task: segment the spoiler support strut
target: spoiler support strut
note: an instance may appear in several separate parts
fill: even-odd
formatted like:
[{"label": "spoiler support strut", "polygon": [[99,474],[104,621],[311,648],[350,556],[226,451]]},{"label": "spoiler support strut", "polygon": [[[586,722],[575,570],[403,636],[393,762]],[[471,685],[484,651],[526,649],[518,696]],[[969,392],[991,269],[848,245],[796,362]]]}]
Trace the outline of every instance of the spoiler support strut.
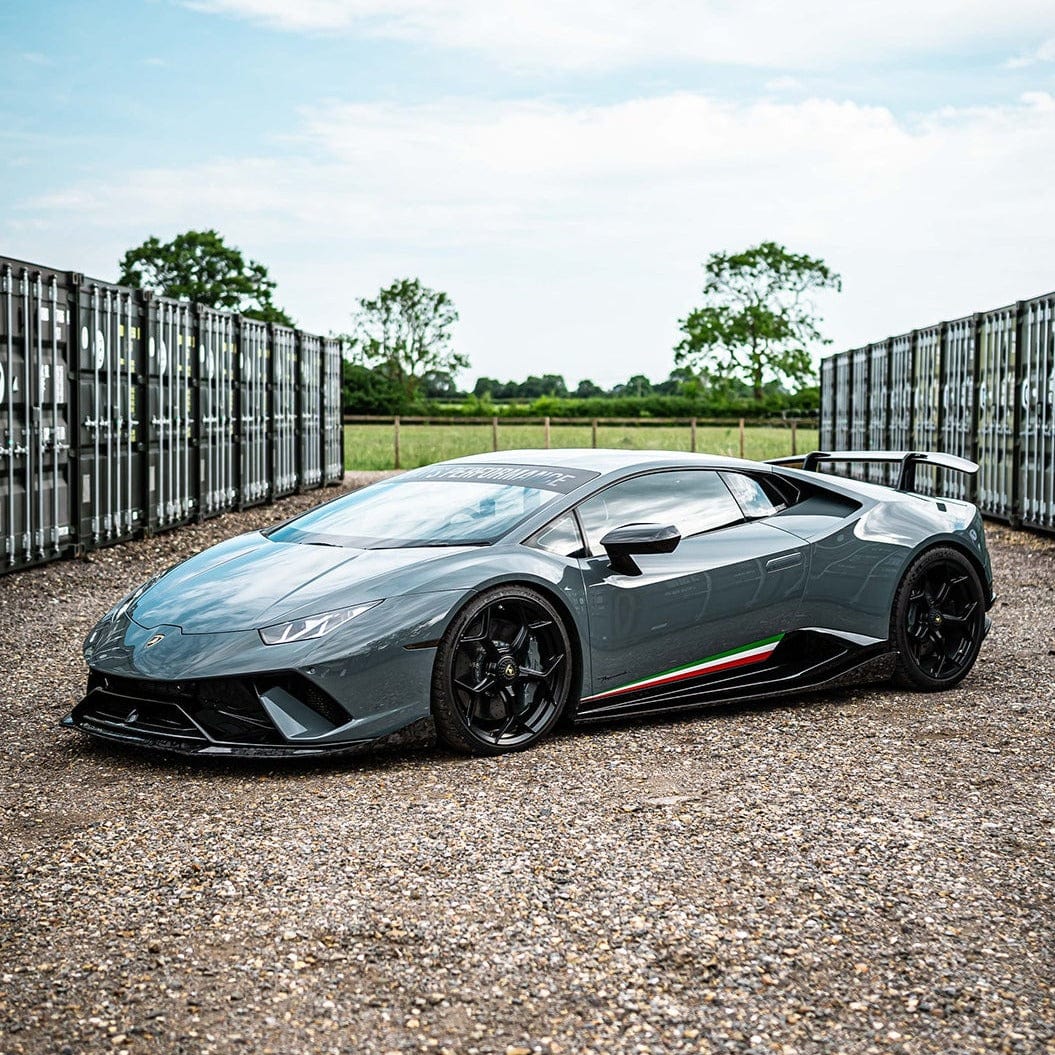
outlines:
[{"label": "spoiler support strut", "polygon": [[901,467],[896,487],[899,491],[912,492],[915,487],[916,469],[919,464],[931,465],[967,474],[977,474],[979,465],[959,456],[938,452],[880,450],[882,451],[822,451],[818,450],[802,455],[769,459],[768,464],[788,466],[801,466],[802,470],[817,472],[822,462],[859,463],[882,462],[899,462]]}]

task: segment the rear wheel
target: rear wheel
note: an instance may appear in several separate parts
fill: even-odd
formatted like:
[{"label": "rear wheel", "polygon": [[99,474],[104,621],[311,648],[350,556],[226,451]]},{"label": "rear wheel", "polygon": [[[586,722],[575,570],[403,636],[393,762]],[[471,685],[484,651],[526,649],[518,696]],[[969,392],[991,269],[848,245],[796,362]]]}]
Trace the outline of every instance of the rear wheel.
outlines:
[{"label": "rear wheel", "polygon": [[925,552],[910,567],[898,589],[893,606],[891,635],[898,649],[898,662],[895,679],[902,684],[923,691],[937,691],[954,687],[962,681],[974,664],[984,635],[985,617],[984,591],[979,576],[969,561],[955,549],[944,547]]},{"label": "rear wheel", "polygon": [[493,754],[530,747],[555,726],[568,700],[573,676],[573,656],[570,637],[558,612],[543,595],[527,587],[511,586],[487,591],[468,605],[454,620],[438,647],[432,687],[433,713],[439,735],[451,748],[470,753]]}]

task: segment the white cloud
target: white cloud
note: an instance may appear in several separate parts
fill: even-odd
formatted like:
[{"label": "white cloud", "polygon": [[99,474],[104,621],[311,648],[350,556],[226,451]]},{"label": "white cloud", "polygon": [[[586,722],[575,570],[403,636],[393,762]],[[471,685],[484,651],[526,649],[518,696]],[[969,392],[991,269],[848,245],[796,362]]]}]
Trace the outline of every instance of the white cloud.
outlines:
[{"label": "white cloud", "polygon": [[801,92],[804,87],[803,83],[798,78],[789,76],[781,76],[766,81],[764,86],[767,91],[778,93],[795,92]]},{"label": "white cloud", "polygon": [[1055,29],[1055,12],[1049,0],[1011,0],[996,6],[988,0],[854,0],[800,0],[795,4],[772,0],[582,0],[505,0],[304,0],[184,0],[194,9],[248,19],[280,29],[298,32],[343,31],[476,51],[504,65],[553,66],[574,69],[611,68],[631,63],[683,60],[795,69],[872,63],[878,58],[911,53],[932,56],[972,43],[987,47],[1005,40],[1011,47]]},{"label": "white cloud", "polygon": [[[79,185],[18,210],[0,231],[16,256],[22,238],[34,257],[107,275],[122,251],[152,233],[167,237],[184,228],[212,226],[272,269],[283,302],[307,327],[343,329],[353,302],[399,274],[415,275],[450,292],[462,313],[458,342],[473,360],[473,372],[504,376],[546,370],[611,382],[641,371],[661,377],[670,369],[677,319],[693,305],[701,283],[700,261],[712,250],[740,248],[768,237],[823,258],[845,275],[845,292],[824,302],[831,335],[843,346],[1044,291],[1055,285],[1051,264],[1055,211],[1049,176],[1055,164],[1055,99],[1033,92],[1015,105],[943,110],[907,123],[883,108],[820,99],[740,104],[680,93],[604,106],[446,100],[423,106],[335,104],[309,111],[283,157],[232,158],[184,167],[154,167],[99,185]],[[16,219],[32,214],[31,229]]]},{"label": "white cloud", "polygon": [[1014,69],[1028,67],[1038,63],[1055,62],[1055,36],[1044,42],[1034,49],[1009,60],[1004,64],[1008,68]]}]

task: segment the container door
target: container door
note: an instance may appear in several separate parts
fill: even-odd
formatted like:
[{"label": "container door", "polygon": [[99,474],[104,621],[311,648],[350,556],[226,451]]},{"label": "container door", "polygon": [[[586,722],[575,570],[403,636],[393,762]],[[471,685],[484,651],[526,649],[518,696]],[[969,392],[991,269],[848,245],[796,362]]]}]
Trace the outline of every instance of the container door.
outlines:
[{"label": "container door", "polygon": [[272,382],[271,431],[273,497],[281,497],[293,493],[297,486],[296,461],[296,333],[293,329],[273,324],[270,326]]},{"label": "container door", "polygon": [[[869,442],[868,434],[870,394],[870,356],[868,348],[860,348],[851,352],[852,366],[852,393],[851,400],[852,410],[850,424],[849,447],[854,450],[864,450],[868,448]],[[852,463],[842,468],[846,473],[859,479],[866,479],[868,475],[868,466],[860,463]]]},{"label": "container door", "polygon": [[199,307],[197,312],[198,330],[197,368],[199,381],[198,390],[200,413],[199,418],[198,477],[201,483],[199,497],[201,513],[208,518],[234,507],[235,491],[233,480],[234,437],[233,422],[234,373],[234,317],[226,312]]},{"label": "container door", "polygon": [[[911,449],[922,451],[935,451],[940,448],[941,400],[941,366],[942,326],[938,325],[917,331],[917,343],[915,359],[913,431]],[[916,490],[922,494],[935,494],[937,484],[934,467],[921,466],[916,473]]]},{"label": "container door", "polygon": [[821,369],[819,438],[818,443],[821,450],[835,450],[834,440],[835,430],[836,397],[835,386],[835,357],[829,357],[821,360]]},{"label": "container door", "polygon": [[851,373],[852,369],[851,353],[845,352],[835,357],[836,411],[835,415],[834,448],[838,450],[849,449],[852,407]]},{"label": "container door", "polygon": [[79,513],[81,539],[88,545],[99,546],[131,538],[145,523],[145,505],[142,490],[142,402],[143,324],[141,304],[134,291],[90,280],[79,285],[76,292],[76,320],[78,407],[78,473],[80,478]]},{"label": "container door", "polygon": [[911,444],[912,428],[914,362],[914,343],[913,334],[906,334],[890,339],[890,384],[888,437],[887,441],[891,450],[908,450]]},{"label": "container door", "polygon": [[[975,348],[975,318],[971,316],[948,323],[945,328],[941,360],[942,381],[941,388],[943,409],[941,425],[941,450],[969,459],[975,457],[974,432],[975,403],[974,392]],[[945,473],[938,492],[952,498],[970,500],[975,486],[974,478],[963,473]]]},{"label": "container door", "polygon": [[322,482],[322,341],[320,337],[298,332],[297,385],[297,397],[298,403],[297,426],[298,471],[299,489],[303,491],[320,487]]},{"label": "container door", "polygon": [[323,369],[324,373],[322,413],[323,447],[323,465],[324,481],[328,484],[342,482],[344,473],[343,454],[343,418],[342,409],[343,354],[340,340],[326,337],[323,341]]},{"label": "container door", "polygon": [[270,497],[268,436],[269,416],[269,383],[268,324],[239,315],[237,322],[238,330],[239,395],[238,432],[240,444],[239,506],[245,508],[265,502]]},{"label": "container door", "polygon": [[57,558],[77,541],[70,505],[70,403],[69,358],[70,315],[69,288],[65,276],[0,259],[0,460],[0,535],[5,571]]},{"label": "container door", "polygon": [[[867,448],[872,451],[887,449],[887,432],[889,413],[889,340],[868,346],[868,371],[870,381],[867,394],[868,409]],[[875,483],[886,484],[890,482],[890,466],[883,463],[871,463],[866,466],[866,479]]]},{"label": "container door", "polygon": [[197,511],[198,467],[193,451],[196,429],[197,401],[194,388],[196,349],[195,322],[190,304],[163,298],[149,298],[147,348],[150,439],[148,458],[147,491],[149,522],[151,529],[161,530],[187,522]]},{"label": "container door", "polygon": [[1055,297],[1048,296],[1028,302],[1023,306],[1022,335],[1022,379],[1020,391],[1021,409],[1020,437],[1021,447],[1020,488],[1022,521],[1027,526],[1051,530],[1055,527]]},{"label": "container door", "polygon": [[977,428],[978,458],[980,466],[978,486],[978,503],[984,514],[1010,521],[1013,515],[1014,459],[1014,424],[1015,380],[1017,364],[1016,315],[1014,306],[983,313],[979,329],[979,370]]}]

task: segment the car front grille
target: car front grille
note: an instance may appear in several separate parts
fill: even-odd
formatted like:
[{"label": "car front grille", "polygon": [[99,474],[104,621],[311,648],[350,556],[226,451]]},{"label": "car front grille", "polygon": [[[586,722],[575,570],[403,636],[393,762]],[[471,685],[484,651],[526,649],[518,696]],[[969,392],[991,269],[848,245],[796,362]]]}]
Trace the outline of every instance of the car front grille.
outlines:
[{"label": "car front grille", "polygon": [[261,703],[260,692],[278,685],[316,712],[334,729],[352,717],[332,698],[295,671],[252,678],[238,678],[167,681],[131,678],[92,671],[89,676],[87,695],[72,713],[75,724],[99,727],[116,735],[218,744],[273,746],[288,744]]},{"label": "car front grille", "polygon": [[163,702],[131,699],[106,693],[101,693],[93,699],[92,706],[86,709],[86,716],[92,722],[117,730],[124,730],[142,735],[188,740],[207,741],[202,732],[179,707]]}]

